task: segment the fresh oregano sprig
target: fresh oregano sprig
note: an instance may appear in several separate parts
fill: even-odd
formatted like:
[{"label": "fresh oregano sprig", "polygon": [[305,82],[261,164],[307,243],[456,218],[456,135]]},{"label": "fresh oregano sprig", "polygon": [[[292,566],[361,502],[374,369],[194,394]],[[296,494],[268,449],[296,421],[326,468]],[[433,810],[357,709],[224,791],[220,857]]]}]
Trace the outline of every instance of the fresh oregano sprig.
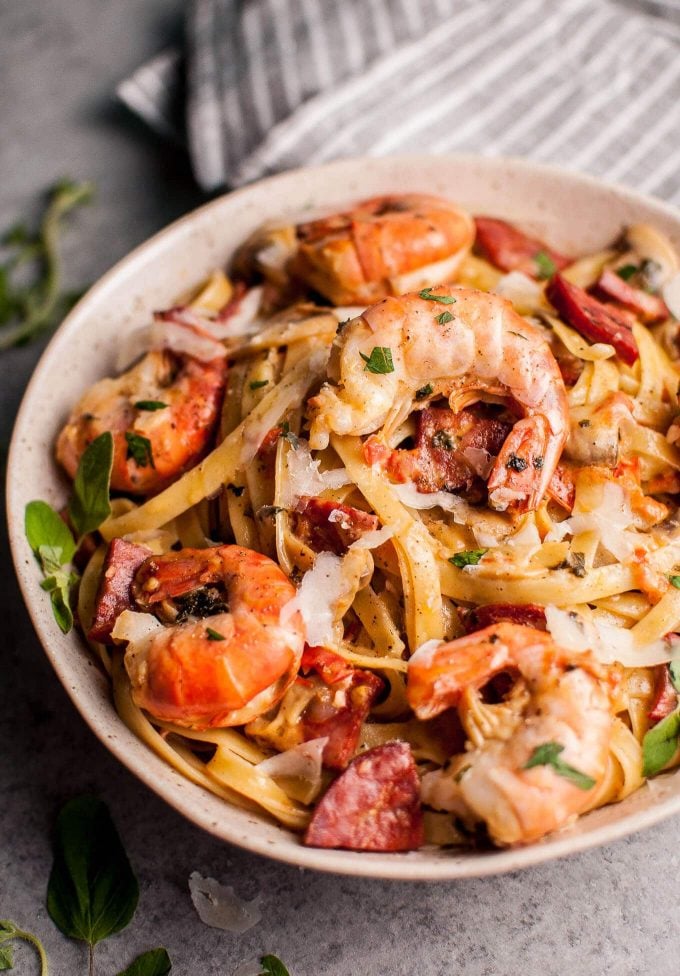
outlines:
[{"label": "fresh oregano sprig", "polygon": [[11,944],[15,939],[27,942],[37,951],[40,960],[41,976],[48,976],[49,969],[47,957],[42,943],[36,936],[29,932],[21,929],[13,922],[9,920],[0,920],[0,971],[6,971],[13,968],[13,948]]},{"label": "fresh oregano sprig", "polygon": [[75,536],[60,514],[44,501],[34,500],[27,504],[25,512],[25,533],[30,546],[39,562],[45,576],[41,585],[50,595],[54,616],[62,632],[68,633],[73,625],[71,594],[79,575],[69,566],[84,537],[95,530],[111,513],[109,490],[113,458],[113,438],[110,432],[104,432],[91,443],[82,455],[74,482],[72,495],[68,505],[68,514]]},{"label": "fresh oregano sprig", "polygon": [[[73,210],[92,199],[93,184],[62,179],[49,193],[48,202],[37,233],[33,234],[22,224],[17,224],[7,232],[2,240],[3,249],[10,255],[0,266],[0,351],[28,342],[45,332],[52,330],[80,297],[81,292],[63,292],[59,240],[64,218]],[[33,275],[26,280],[28,270],[33,270]]]}]

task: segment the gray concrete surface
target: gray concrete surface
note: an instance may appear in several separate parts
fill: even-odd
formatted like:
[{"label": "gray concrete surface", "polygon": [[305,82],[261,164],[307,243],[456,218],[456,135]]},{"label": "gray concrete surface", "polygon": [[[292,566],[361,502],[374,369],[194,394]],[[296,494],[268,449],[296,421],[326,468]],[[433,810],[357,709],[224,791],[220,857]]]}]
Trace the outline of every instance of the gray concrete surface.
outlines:
[{"label": "gray concrete surface", "polygon": [[[519,874],[458,884],[424,885],[371,882],[301,872],[233,849],[204,835],[167,808],[111,758],[83,724],[47,665],[22,605],[5,545],[0,568],[0,612],[5,634],[0,661],[0,918],[9,917],[44,938],[55,976],[84,976],[88,968],[83,947],[62,937],[45,912],[45,889],[51,861],[49,838],[55,812],[62,800],[88,789],[98,792],[111,806],[143,891],[137,915],[126,931],[97,947],[97,974],[113,976],[140,951],[161,944],[169,949],[177,976],[229,976],[241,961],[268,951],[281,955],[295,976],[454,976],[591,976],[679,972],[678,879],[678,819],[614,845]],[[38,193],[62,174],[93,179],[98,187],[97,204],[77,217],[65,256],[72,285],[91,281],[139,241],[200,201],[180,153],[159,143],[115,106],[110,95],[117,80],[176,35],[183,4],[171,0],[0,0],[0,228],[32,210]],[[234,936],[205,927],[196,916],[187,892],[187,878],[193,869],[214,875],[246,897],[262,892],[263,920],[246,935]],[[33,346],[0,357],[0,436],[6,445],[19,398],[41,348]],[[29,950],[17,951],[16,973],[23,976],[39,972]]]}]

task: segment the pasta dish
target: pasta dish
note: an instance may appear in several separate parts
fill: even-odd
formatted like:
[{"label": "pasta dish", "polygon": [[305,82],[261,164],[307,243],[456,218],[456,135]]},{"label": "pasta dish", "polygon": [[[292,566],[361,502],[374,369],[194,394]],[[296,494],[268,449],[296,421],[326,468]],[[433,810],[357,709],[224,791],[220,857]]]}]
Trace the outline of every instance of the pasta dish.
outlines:
[{"label": "pasta dish", "polygon": [[231,264],[120,342],[120,375],[98,381],[75,405],[56,442],[57,460],[75,484],[68,514],[75,538],[71,576],[51,546],[32,544],[47,576],[59,624],[69,624],[68,600],[77,587],[76,621],[110,678],[120,719],[176,770],[229,803],[257,811],[300,833],[308,846],[404,852],[424,846],[518,845],[536,841],[596,807],[619,801],[680,760],[680,556],[678,415],[680,282],[678,258],[669,241],[652,226],[635,225],[602,252],[567,256],[506,220],[468,214],[451,201],[424,194],[403,194],[363,201],[345,211],[294,225],[266,225],[241,245]]}]

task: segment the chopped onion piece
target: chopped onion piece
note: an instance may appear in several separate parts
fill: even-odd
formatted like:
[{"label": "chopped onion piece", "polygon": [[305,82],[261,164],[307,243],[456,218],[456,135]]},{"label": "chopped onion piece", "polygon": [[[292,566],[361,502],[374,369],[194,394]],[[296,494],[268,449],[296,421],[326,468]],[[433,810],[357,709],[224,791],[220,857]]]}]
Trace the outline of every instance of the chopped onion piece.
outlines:
[{"label": "chopped onion piece", "polygon": [[467,447],[462,452],[463,456],[480,478],[485,481],[487,480],[495,462],[495,458],[484,449],[471,447]]},{"label": "chopped onion piece", "polygon": [[215,879],[202,876],[194,870],[189,879],[189,888],[192,901],[200,918],[206,925],[232,933],[244,933],[261,921],[262,915],[259,906],[262,897],[259,893],[252,901],[245,901],[237,897],[232,887],[219,884]]},{"label": "chopped onion piece", "polygon": [[322,762],[324,747],[328,741],[328,737],[321,737],[304,742],[278,754],[264,760],[257,765],[256,769],[275,779],[280,778],[296,779],[306,781],[309,785],[306,802],[311,802],[318,794],[322,785]]},{"label": "chopped onion piece", "polygon": [[152,614],[133,611],[126,609],[116,619],[111,635],[114,641],[121,642],[137,643],[144,640],[157,631],[163,629],[163,625]]},{"label": "chopped onion piece", "polygon": [[632,632],[628,629],[593,619],[585,620],[575,613],[561,610],[554,606],[546,606],[547,628],[559,646],[568,650],[581,651],[590,650],[599,662],[606,665],[618,662],[625,667],[649,667],[680,659],[680,639],[661,639],[644,646],[637,646]]},{"label": "chopped onion piece", "polygon": [[430,493],[420,493],[414,484],[410,483],[399,484],[394,482],[390,487],[402,503],[407,507],[414,509],[427,509],[438,507],[455,514],[463,504],[461,499],[451,493],[442,491]]},{"label": "chopped onion piece", "polygon": [[378,547],[392,538],[394,534],[394,530],[389,526],[385,526],[376,530],[366,532],[349,547],[352,549],[373,549]]}]

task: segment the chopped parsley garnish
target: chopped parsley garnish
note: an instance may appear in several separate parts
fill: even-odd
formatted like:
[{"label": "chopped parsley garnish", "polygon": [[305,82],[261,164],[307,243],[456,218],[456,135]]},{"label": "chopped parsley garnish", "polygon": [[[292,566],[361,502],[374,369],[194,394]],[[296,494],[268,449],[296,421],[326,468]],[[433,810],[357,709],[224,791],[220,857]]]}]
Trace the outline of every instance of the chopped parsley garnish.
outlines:
[{"label": "chopped parsley garnish", "polygon": [[431,440],[432,445],[434,448],[446,450],[453,450],[455,446],[454,442],[451,437],[446,431],[440,430],[434,434]]},{"label": "chopped parsley garnish", "polygon": [[680,590],[680,575],[669,575],[668,579],[672,586]]},{"label": "chopped parsley garnish", "polygon": [[617,275],[625,281],[627,281],[640,271],[639,267],[633,264],[627,264],[615,269]]},{"label": "chopped parsley garnish", "polygon": [[155,468],[150,439],[131,432],[125,432],[125,437],[127,445],[126,459],[133,459],[138,467],[148,467]]},{"label": "chopped parsley garnish", "polygon": [[223,641],[226,639],[224,635],[210,627],[206,627],[206,634],[208,639],[212,641]]},{"label": "chopped parsley garnish", "polygon": [[433,393],[433,388],[432,384],[428,383],[416,391],[415,398],[418,401],[425,399]]},{"label": "chopped parsley garnish", "polygon": [[425,300],[432,301],[447,305],[456,303],[457,299],[455,297],[448,295],[434,295],[431,288],[425,288],[418,293],[420,298]]},{"label": "chopped parsley garnish", "polygon": [[533,258],[539,279],[546,280],[553,276],[557,270],[555,263],[549,255],[544,251],[538,251]]},{"label": "chopped parsley garnish", "polygon": [[153,400],[142,400],[135,402],[134,407],[138,410],[151,412],[167,408],[169,405],[161,401]]},{"label": "chopped parsley garnish", "polygon": [[269,384],[269,380],[254,380],[249,383],[250,390],[257,390]]},{"label": "chopped parsley garnish", "polygon": [[564,745],[554,742],[548,742],[536,747],[523,768],[528,769],[539,766],[551,766],[557,774],[567,779],[583,790],[591,790],[596,784],[596,780],[566,763],[560,756],[564,749]]},{"label": "chopped parsley garnish", "polygon": [[375,374],[388,374],[394,372],[394,368],[391,349],[388,347],[374,347],[369,357],[360,352],[361,359],[365,362],[365,370]]},{"label": "chopped parsley garnish", "polygon": [[450,312],[446,311],[437,316],[436,315],[436,320],[440,325],[444,325],[454,320],[454,316]]},{"label": "chopped parsley garnish", "polygon": [[528,466],[528,462],[524,459],[513,453],[511,453],[507,462],[506,463],[507,468],[520,472],[525,470]]},{"label": "chopped parsley garnish", "polygon": [[477,565],[481,559],[489,550],[485,549],[461,551],[450,557],[448,561],[457,568],[463,568],[470,565]]}]

